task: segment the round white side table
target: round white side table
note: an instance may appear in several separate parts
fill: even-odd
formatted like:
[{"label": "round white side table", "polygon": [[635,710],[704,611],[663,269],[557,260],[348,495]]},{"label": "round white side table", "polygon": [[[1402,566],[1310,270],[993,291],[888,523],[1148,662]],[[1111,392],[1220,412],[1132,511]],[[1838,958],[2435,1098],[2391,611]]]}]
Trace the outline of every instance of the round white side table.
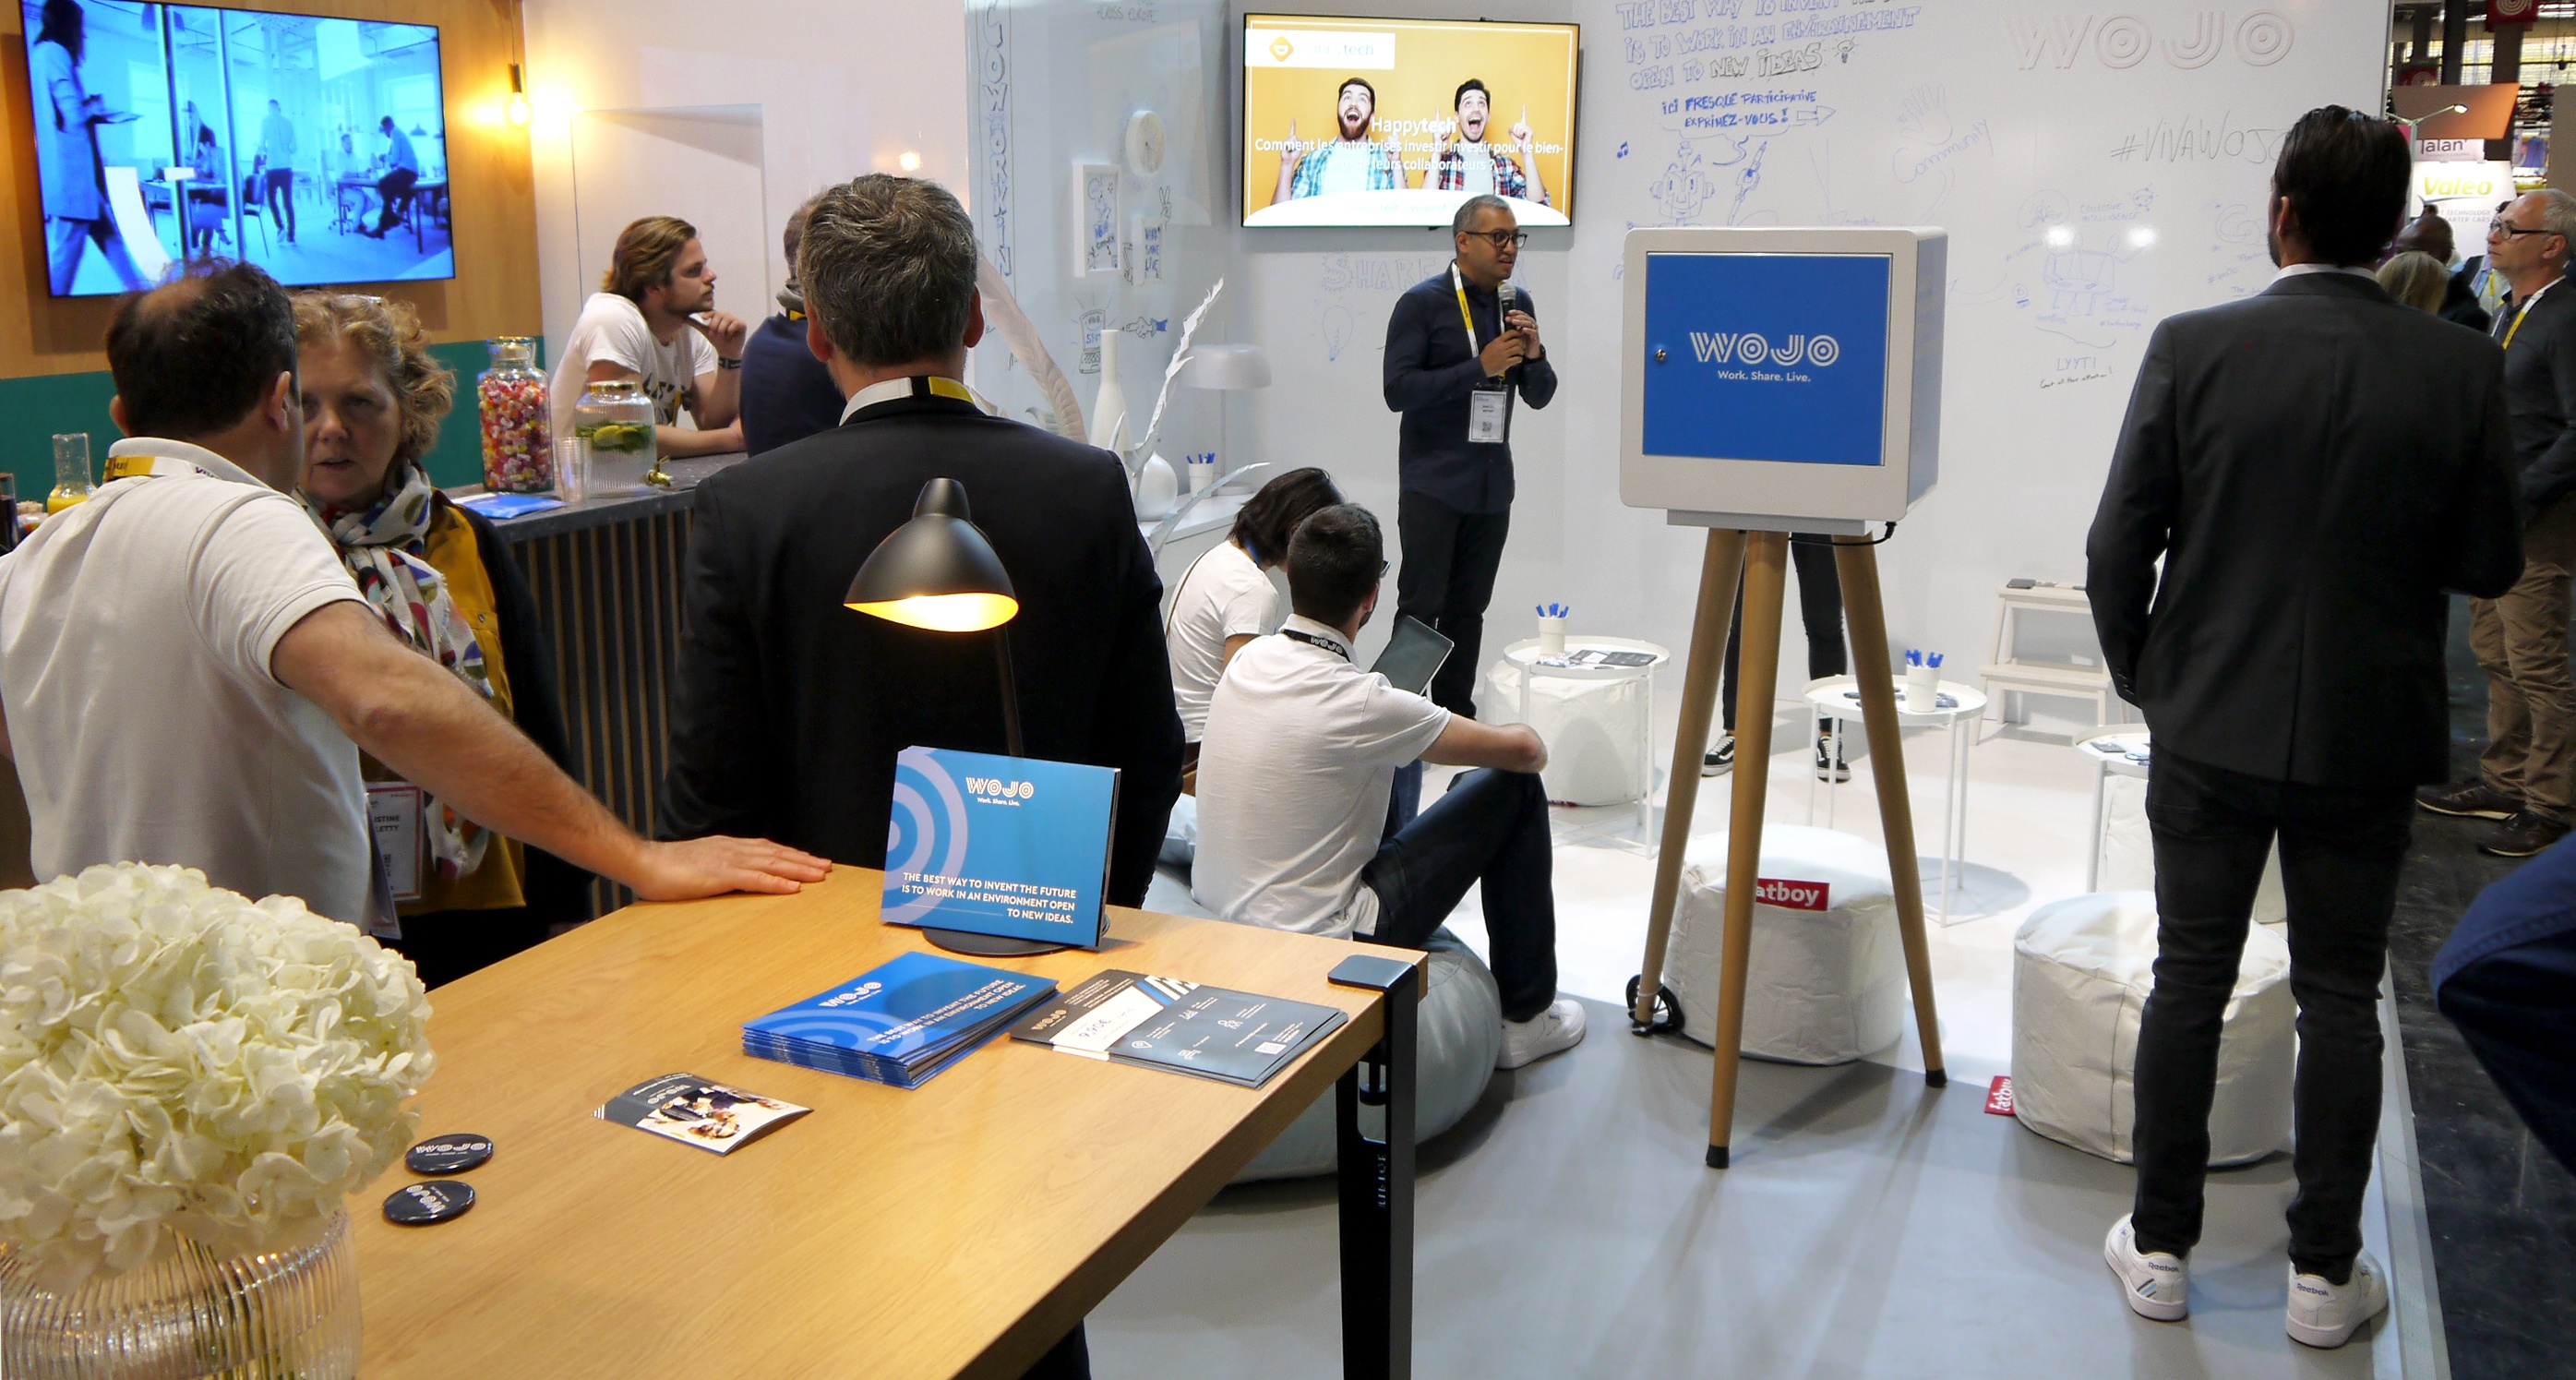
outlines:
[{"label": "round white side table", "polygon": [[1566,638],[1565,655],[1591,650],[1642,653],[1651,659],[1644,664],[1629,666],[1557,666],[1541,664],[1537,638],[1515,641],[1503,649],[1503,655],[1519,676],[1518,719],[1525,724],[1532,721],[1531,685],[1538,678],[1556,678],[1597,683],[1640,682],[1640,700],[1636,736],[1640,784],[1634,799],[1639,808],[1641,827],[1652,830],[1653,729],[1652,682],[1653,672],[1671,658],[1668,648],[1647,641],[1607,636],[1581,635]]},{"label": "round white side table", "polygon": [[2088,856],[2086,892],[2098,891],[2100,867],[2105,846],[2107,789],[2108,779],[2115,775],[2144,780],[2149,775],[2148,760],[2151,755],[2151,734],[2145,724],[2102,724],[2077,735],[2074,750],[2096,767]]},{"label": "round white side table", "polygon": [[[1975,728],[1990,701],[1982,689],[1943,679],[1938,685],[1939,708],[1919,712],[1909,707],[1901,681],[1896,692],[1899,728],[1938,727],[1949,731],[1945,764],[1943,830],[1937,923],[1950,924],[1953,892],[1964,879],[1964,849],[1967,809],[1968,753],[1975,740]],[[1814,681],[1804,695],[1811,714],[1810,746],[1826,719],[1836,720],[1839,739],[1847,726],[1863,719],[1855,677],[1845,675]],[[1833,827],[1835,781],[1825,781],[1826,827]],[[1815,785],[1810,777],[1809,822],[1814,823]]]}]

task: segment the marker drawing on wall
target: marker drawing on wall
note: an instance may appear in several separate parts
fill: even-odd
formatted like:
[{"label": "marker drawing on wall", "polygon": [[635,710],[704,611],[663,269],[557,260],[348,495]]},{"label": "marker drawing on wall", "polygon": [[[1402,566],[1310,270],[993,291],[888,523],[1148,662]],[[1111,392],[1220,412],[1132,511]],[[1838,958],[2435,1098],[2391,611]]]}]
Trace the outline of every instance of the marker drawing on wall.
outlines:
[{"label": "marker drawing on wall", "polygon": [[1323,309],[1321,324],[1328,363],[1337,361],[1342,351],[1350,342],[1355,332],[1355,321],[1348,309],[1338,304],[1330,304]]},{"label": "marker drawing on wall", "polygon": [[1120,172],[1116,165],[1076,164],[1075,264],[1080,275],[1120,272],[1122,262],[1120,229],[1118,213]]},{"label": "marker drawing on wall", "polygon": [[986,0],[977,13],[976,47],[980,71],[979,110],[983,124],[982,150],[986,165],[978,208],[988,226],[983,245],[1003,280],[1013,277],[1015,266],[1013,243],[1008,10],[1004,0]]}]

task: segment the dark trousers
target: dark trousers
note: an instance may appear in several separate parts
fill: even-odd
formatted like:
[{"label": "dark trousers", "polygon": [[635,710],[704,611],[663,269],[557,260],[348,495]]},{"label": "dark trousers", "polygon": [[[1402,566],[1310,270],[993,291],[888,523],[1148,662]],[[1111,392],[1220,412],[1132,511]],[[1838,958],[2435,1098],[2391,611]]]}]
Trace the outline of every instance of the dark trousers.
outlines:
[{"label": "dark trousers", "polygon": [[1083,1325],[1078,1323],[1071,1332],[1023,1375],[1023,1380],[1091,1380],[1086,1337]]},{"label": "dark trousers", "polygon": [[264,172],[264,195],[272,223],[282,228],[285,238],[291,242],[296,235],[296,217],[293,195],[293,173],[291,169],[270,168]]},{"label": "dark trousers", "polygon": [[[1808,651],[1809,680],[1848,673],[1843,624],[1843,606],[1835,555],[1828,538],[1794,537],[1790,545]],[[1722,724],[1730,734],[1737,724],[1737,692],[1744,590],[1739,580],[1724,657],[1722,684]]]},{"label": "dark trousers", "polygon": [[2571,1171],[2576,1171],[2576,848],[2572,839],[2553,848],[2481,897],[2447,940],[2433,968],[2435,1000],[2537,1139]]},{"label": "dark trousers", "polygon": [[1479,669],[1481,631],[1508,532],[1510,512],[1468,513],[1410,491],[1399,496],[1399,531],[1402,560],[1398,586],[1398,616],[1412,616],[1455,642],[1454,648],[1431,684],[1428,697],[1451,712],[1474,718],[1473,694]]},{"label": "dark trousers", "polygon": [[552,928],[548,917],[526,906],[477,911],[453,910],[402,917],[403,937],[386,944],[412,961],[424,987],[434,989],[547,941]]},{"label": "dark trousers", "polygon": [[1503,1019],[1525,1021],[1545,1012],[1557,994],[1551,843],[1545,792],[1537,775],[1481,769],[1460,776],[1448,791],[1395,833],[1362,871],[1362,879],[1376,894],[1381,905],[1373,942],[1422,949],[1473,885],[1479,885]]},{"label": "dark trousers", "polygon": [[2274,838],[2279,841],[2299,1042],[2294,1090],[2296,1196],[2287,1211],[2291,1257],[2298,1269],[2343,1282],[2361,1246],[2360,1215],[2379,1120],[2382,1045],[2377,1006],[2390,920],[2413,815],[2409,788],[2344,789],[2269,781],[2158,752],[2151,762],[2147,806],[2154,847],[2159,927],[2153,986],[2142,1013],[2135,1065],[2136,1239],[2139,1250],[2186,1254],[2199,1238],[2210,1143],[2208,1132],[2223,1014],[2233,989],[2255,894]]},{"label": "dark trousers", "polygon": [[376,189],[382,201],[382,211],[375,231],[379,237],[400,223],[404,210],[411,198],[411,190],[418,179],[414,170],[398,168],[388,173],[376,182]]}]

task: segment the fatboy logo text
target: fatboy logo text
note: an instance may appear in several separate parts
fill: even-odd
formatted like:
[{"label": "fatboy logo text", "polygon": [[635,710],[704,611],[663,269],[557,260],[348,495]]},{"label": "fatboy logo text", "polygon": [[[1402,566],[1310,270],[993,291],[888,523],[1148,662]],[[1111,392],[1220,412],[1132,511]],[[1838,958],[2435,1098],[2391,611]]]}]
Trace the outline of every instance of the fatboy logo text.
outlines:
[{"label": "fatboy logo text", "polygon": [[1765,878],[1757,881],[1756,898],[1759,902],[1781,908],[1820,912],[1829,909],[1829,887],[1828,883]]}]

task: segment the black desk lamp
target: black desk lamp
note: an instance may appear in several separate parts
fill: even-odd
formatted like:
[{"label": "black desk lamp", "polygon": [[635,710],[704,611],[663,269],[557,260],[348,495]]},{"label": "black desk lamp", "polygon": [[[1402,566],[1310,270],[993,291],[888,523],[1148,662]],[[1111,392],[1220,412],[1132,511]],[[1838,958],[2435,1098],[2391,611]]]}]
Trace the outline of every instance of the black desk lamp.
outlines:
[{"label": "black desk lamp", "polygon": [[852,609],[902,625],[944,632],[994,632],[1008,754],[1025,757],[1007,625],[1019,608],[1011,578],[982,532],[971,523],[966,492],[957,480],[934,477],[921,490],[913,518],[881,542],[856,573],[844,602]]},{"label": "black desk lamp", "polygon": [[[960,482],[943,477],[930,480],[919,493],[913,518],[881,542],[855,575],[844,603],[854,610],[906,626],[944,632],[993,632],[1008,753],[1025,757],[1007,625],[1020,608],[1010,576],[982,532],[971,523],[966,492]],[[940,949],[978,956],[1022,956],[1054,952],[1071,945],[924,926],[923,936]]]}]

